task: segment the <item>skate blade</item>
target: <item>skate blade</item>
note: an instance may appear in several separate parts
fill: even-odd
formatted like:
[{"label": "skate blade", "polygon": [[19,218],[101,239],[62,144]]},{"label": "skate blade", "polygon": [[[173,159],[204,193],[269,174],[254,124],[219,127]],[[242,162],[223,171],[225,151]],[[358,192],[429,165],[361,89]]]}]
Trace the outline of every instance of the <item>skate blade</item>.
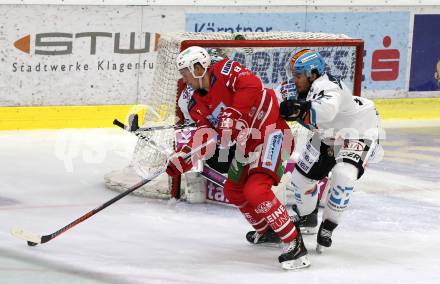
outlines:
[{"label": "skate blade", "polygon": [[318,230],[318,228],[316,227],[300,227],[300,228],[302,235],[313,235],[317,234]]},{"label": "skate blade", "polygon": [[286,270],[296,270],[309,267],[310,266],[310,262],[307,255],[306,255],[294,260],[292,260],[286,261],[281,263],[282,268]]},{"label": "skate blade", "polygon": [[262,243],[258,244],[250,244],[252,245],[260,247],[273,248],[279,248],[281,247],[281,243]]},{"label": "skate blade", "polygon": [[318,244],[317,243],[316,250],[317,254],[322,254],[324,250],[324,247]]}]

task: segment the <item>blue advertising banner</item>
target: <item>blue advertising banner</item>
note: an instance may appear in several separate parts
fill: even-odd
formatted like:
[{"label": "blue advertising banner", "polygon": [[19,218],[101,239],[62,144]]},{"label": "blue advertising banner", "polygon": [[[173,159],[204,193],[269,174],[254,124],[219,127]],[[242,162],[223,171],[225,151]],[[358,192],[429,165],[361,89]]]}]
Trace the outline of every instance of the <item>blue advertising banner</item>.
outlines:
[{"label": "blue advertising banner", "polygon": [[288,31],[311,32],[342,33],[354,38],[362,38],[365,42],[365,52],[363,73],[364,77],[362,85],[364,89],[377,90],[401,90],[405,88],[409,24],[410,14],[406,12],[354,13],[281,13],[259,14],[252,13],[226,14],[196,14],[192,13],[186,15],[186,31],[197,32],[215,32],[219,31],[234,32]]},{"label": "blue advertising banner", "polygon": [[440,15],[414,15],[414,25],[412,53],[409,91],[440,91],[440,40],[438,27],[440,27]]}]

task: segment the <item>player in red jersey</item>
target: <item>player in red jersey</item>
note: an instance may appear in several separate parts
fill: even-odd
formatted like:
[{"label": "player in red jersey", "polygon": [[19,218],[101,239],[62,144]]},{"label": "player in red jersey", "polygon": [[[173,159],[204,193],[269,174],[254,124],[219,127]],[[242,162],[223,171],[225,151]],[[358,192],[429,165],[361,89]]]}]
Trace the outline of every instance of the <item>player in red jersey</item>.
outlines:
[{"label": "player in red jersey", "polygon": [[[225,197],[238,208],[255,230],[245,235],[248,241],[255,244],[267,241],[267,237],[283,244],[282,254],[278,257],[283,269],[296,269],[306,267],[310,265],[300,231],[295,226],[284,206],[275,196],[271,189],[272,185],[277,185],[284,171],[283,161],[288,159],[293,150],[293,137],[288,125],[279,115],[279,108],[276,96],[273,90],[264,88],[260,79],[240,63],[226,59],[211,65],[211,57],[204,48],[193,46],[182,51],[177,58],[177,67],[182,76],[183,81],[193,89],[194,93],[188,105],[189,114],[197,125],[197,130],[189,144],[169,160],[166,172],[172,177],[190,170],[198,159],[211,155],[215,147],[211,147],[188,160],[183,160],[183,154],[200,145],[210,137],[217,136],[217,144],[228,153],[227,149],[232,145],[236,146],[235,155],[228,172],[228,177],[224,189]],[[220,151],[219,159],[225,158]]]}]

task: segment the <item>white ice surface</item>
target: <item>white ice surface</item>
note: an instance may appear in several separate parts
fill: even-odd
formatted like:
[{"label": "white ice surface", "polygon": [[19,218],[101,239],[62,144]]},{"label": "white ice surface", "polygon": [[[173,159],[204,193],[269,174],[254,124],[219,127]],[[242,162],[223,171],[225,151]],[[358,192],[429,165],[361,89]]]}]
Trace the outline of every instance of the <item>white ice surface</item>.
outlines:
[{"label": "white ice surface", "polygon": [[18,131],[0,132],[0,283],[193,283],[197,284],[232,283],[308,283],[409,283],[440,283],[440,187],[438,183],[381,171],[372,167],[367,173],[351,199],[351,207],[346,211],[341,224],[334,233],[334,245],[320,256],[314,252],[316,241],[315,236],[305,236],[305,241],[310,253],[311,267],[303,271],[291,272],[282,271],[277,260],[279,253],[277,248],[258,247],[247,244],[243,236],[250,228],[235,208],[212,205],[191,205],[183,202],[150,200],[128,196],[50,242],[34,247],[28,247],[25,242],[10,235],[10,228],[19,225],[40,235],[53,232],[116,195],[103,186],[103,175],[113,169],[121,168],[128,163],[135,141],[130,135],[117,130],[65,130],[60,131]]}]

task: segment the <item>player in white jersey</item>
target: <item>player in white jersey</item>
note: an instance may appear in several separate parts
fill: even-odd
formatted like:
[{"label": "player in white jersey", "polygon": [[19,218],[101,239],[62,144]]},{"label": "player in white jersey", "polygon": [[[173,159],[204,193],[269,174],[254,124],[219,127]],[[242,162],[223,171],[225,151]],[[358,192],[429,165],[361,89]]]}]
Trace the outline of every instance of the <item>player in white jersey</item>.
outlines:
[{"label": "player in white jersey", "polygon": [[317,182],[331,172],[332,176],[329,193],[317,237],[319,253],[323,247],[330,247],[332,242],[332,233],[339,223],[342,213],[347,207],[357,179],[363,175],[366,164],[375,151],[379,137],[379,117],[373,102],[367,99],[353,96],[345,84],[324,72],[325,64],[321,55],[315,51],[307,49],[295,54],[290,63],[290,68],[293,74],[297,97],[288,97],[280,103],[280,115],[289,121],[297,121],[314,132],[313,136],[304,147],[292,175],[291,184],[295,191],[295,200],[300,216],[306,216],[312,213],[317,202],[317,193],[310,190]]}]

